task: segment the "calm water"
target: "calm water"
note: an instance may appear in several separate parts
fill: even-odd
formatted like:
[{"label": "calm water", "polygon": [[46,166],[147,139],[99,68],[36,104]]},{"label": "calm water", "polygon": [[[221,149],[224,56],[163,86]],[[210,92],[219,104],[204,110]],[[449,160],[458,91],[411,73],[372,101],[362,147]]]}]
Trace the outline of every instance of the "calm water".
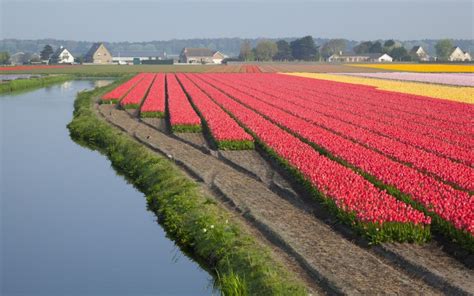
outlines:
[{"label": "calm water", "polygon": [[93,88],[99,81],[73,81],[39,90],[13,95],[0,95],[0,187],[1,193],[0,218],[0,288],[0,295],[212,295],[211,277],[195,263],[182,254],[155,221],[155,216],[146,210],[145,197],[114,172],[105,156],[77,145],[70,139],[66,125],[71,120],[75,95],[80,90]]}]

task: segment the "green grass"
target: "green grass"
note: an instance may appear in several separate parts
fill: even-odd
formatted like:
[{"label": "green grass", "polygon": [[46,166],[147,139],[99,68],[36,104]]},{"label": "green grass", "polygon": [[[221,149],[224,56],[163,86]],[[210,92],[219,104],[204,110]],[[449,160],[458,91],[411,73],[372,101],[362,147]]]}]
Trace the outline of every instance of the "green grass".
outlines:
[{"label": "green grass", "polygon": [[53,75],[55,76],[50,76],[34,78],[13,80],[5,83],[0,84],[0,93],[5,93],[15,91],[28,89],[33,88],[38,88],[53,84],[62,82],[74,79],[74,75]]},{"label": "green grass", "polygon": [[140,117],[145,118],[164,118],[166,113],[157,111],[155,112],[140,112]]},{"label": "green grass", "polygon": [[202,131],[201,125],[172,125],[171,128],[172,132],[175,133],[197,133]]},{"label": "green grass", "polygon": [[306,295],[307,291],[302,282],[292,274],[280,263],[274,260],[269,249],[260,245],[250,233],[231,217],[229,213],[214,200],[204,195],[196,183],[190,180],[169,160],[158,155],[119,130],[98,118],[92,107],[93,98],[97,98],[120,83],[121,81],[93,91],[79,93],[74,105],[75,106],[73,120],[68,126],[72,138],[79,143],[104,154],[109,158],[114,168],[128,179],[132,184],[146,195],[149,209],[155,213],[169,236],[181,247],[190,250],[195,257],[205,262],[209,269],[216,271],[216,284],[225,295]]}]

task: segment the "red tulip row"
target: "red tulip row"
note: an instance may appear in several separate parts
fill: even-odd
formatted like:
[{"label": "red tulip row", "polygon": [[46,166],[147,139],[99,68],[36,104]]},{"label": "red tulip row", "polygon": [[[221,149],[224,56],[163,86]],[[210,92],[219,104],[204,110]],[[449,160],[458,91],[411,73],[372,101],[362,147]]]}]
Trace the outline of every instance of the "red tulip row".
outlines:
[{"label": "red tulip row", "polygon": [[430,218],[383,191],[378,189],[372,184],[348,168],[328,158],[321,155],[309,145],[274,124],[249,108],[244,106],[204,81],[203,75],[189,75],[190,79],[219,105],[230,113],[244,126],[251,131],[256,139],[273,155],[289,168],[297,176],[302,178],[315,189],[324,201],[338,211],[343,220],[354,226],[373,239],[378,240],[426,240]]},{"label": "red tulip row", "polygon": [[[332,110],[324,106],[315,107],[311,102],[308,102],[301,98],[295,97],[293,94],[269,88],[267,84],[263,84],[256,80],[248,81],[242,74],[237,77],[217,75],[210,75],[209,77],[243,92],[248,95],[253,95],[258,99],[268,103],[276,107],[293,114],[314,124],[321,126],[339,135],[362,144],[400,162],[408,164],[422,172],[427,172],[436,176],[443,180],[470,191],[474,191],[474,184],[472,180],[474,176],[474,170],[472,167],[458,163],[395,140],[389,137],[382,136],[360,127],[346,122],[347,114],[336,110]],[[302,92],[303,97],[306,92]],[[339,119],[344,117],[344,121]]]},{"label": "red tulip row", "polygon": [[260,98],[263,94],[253,91],[254,96],[249,95],[242,91],[243,87],[239,85],[239,90],[211,79],[207,75],[200,78],[209,82],[235,99],[257,111],[274,122],[284,127],[299,137],[320,148],[346,163],[374,177],[385,184],[388,189],[394,188],[400,190],[402,199],[406,195],[411,199],[423,206],[425,210],[431,213],[445,233],[472,245],[474,230],[474,201],[468,193],[457,190],[426,175],[414,169],[394,161],[383,155],[329,131],[289,113],[297,114],[303,110],[294,110],[294,105],[287,104],[285,111],[256,98]]},{"label": "red tulip row", "polygon": [[[294,77],[280,77],[283,75],[276,75],[274,79],[279,79],[277,76],[283,81],[293,88],[298,87],[302,89],[319,93],[324,93],[362,104],[370,104],[376,106],[377,108],[384,107],[410,115],[416,115],[426,119],[435,123],[434,126],[446,125],[451,126],[453,124],[457,125],[464,131],[472,135],[472,130],[463,124],[469,123],[469,117],[472,117],[474,111],[472,105],[457,102],[440,100],[431,98],[380,90],[370,87],[365,86],[331,81]],[[380,96],[384,97],[384,100],[379,100]]]},{"label": "red tulip row", "polygon": [[116,103],[126,95],[143,77],[145,73],[142,73],[135,76],[126,82],[120,85],[111,91],[102,96],[102,102],[112,103]]},{"label": "red tulip row", "polygon": [[234,150],[251,149],[254,147],[253,138],[241,127],[223,110],[183,74],[176,75],[177,76],[185,91],[189,96],[192,102],[200,114],[204,124],[208,127],[211,136],[219,149],[227,149]]},{"label": "red tulip row", "polygon": [[[312,89],[302,89],[303,86],[284,82],[285,78],[280,75],[272,75],[271,79],[267,79],[261,75],[247,75],[251,77],[241,76],[241,82],[250,80],[254,82],[258,82],[258,85],[265,88],[268,92],[279,93],[283,90],[286,94],[290,94],[296,98],[304,99],[306,102],[311,101],[319,109],[320,105],[328,107],[332,110],[338,110],[346,112],[353,116],[361,117],[365,120],[387,124],[406,130],[411,134],[416,134],[453,144],[457,146],[469,149],[474,149],[474,137],[465,135],[467,133],[459,133],[459,124],[449,124],[450,130],[440,129],[440,124],[432,121],[430,126],[430,120],[423,120],[423,117],[416,116],[398,111],[385,107],[377,105],[380,95],[373,105],[360,103],[351,99],[355,92],[346,91],[351,95],[344,99],[340,93],[336,95],[331,92],[322,93],[319,86]],[[384,99],[389,94],[383,94]],[[468,131],[472,133],[472,128]],[[463,115],[457,114],[458,117]]]},{"label": "red tulip row", "polygon": [[168,105],[168,109],[172,131],[177,132],[197,132],[201,130],[201,120],[192,107],[186,95],[177,80],[175,74],[168,74],[167,77]]},{"label": "red tulip row", "polygon": [[120,107],[127,109],[138,109],[142,101],[145,97],[156,75],[152,73],[145,73],[141,81],[120,101]]},{"label": "red tulip row", "polygon": [[[402,142],[437,154],[466,164],[470,166],[474,164],[474,156],[471,152],[471,149],[461,147],[427,136],[410,132],[391,123],[383,123],[365,118],[354,114],[348,113],[341,116],[340,111],[336,110],[330,105],[325,107],[320,104],[314,102],[314,97],[308,94],[303,101],[303,105],[310,107],[317,111],[361,127],[376,133],[390,137]],[[320,93],[320,101],[331,102],[332,98]],[[286,89],[282,88],[281,86],[277,86],[273,92],[283,92],[287,93]],[[260,88],[271,89],[266,83]],[[384,101],[384,96],[380,95],[377,100]],[[343,88],[345,84],[341,83],[339,88]],[[253,84],[257,84],[253,79]],[[302,89],[301,93],[306,93]],[[352,90],[352,94],[356,93]],[[280,85],[285,84],[280,82]]]},{"label": "red tulip row", "polygon": [[160,118],[165,116],[165,107],[166,103],[165,90],[165,74],[160,74],[156,75],[155,79],[149,91],[147,96],[142,105],[140,109],[140,116],[143,117],[160,117]]}]

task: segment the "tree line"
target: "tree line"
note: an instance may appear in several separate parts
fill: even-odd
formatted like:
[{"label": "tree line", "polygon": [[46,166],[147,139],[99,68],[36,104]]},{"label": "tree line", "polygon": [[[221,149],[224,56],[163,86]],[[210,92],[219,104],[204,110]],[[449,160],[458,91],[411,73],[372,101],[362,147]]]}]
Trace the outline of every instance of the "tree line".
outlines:
[{"label": "tree line", "polygon": [[[311,36],[306,36],[290,42],[283,40],[274,41],[270,40],[263,40],[258,42],[254,48],[249,41],[244,41],[240,47],[239,61],[292,61],[296,60],[305,61],[325,61],[331,56],[346,51],[347,47],[347,40],[343,39],[331,39],[322,45],[318,47]],[[400,42],[391,39],[383,42],[379,41],[362,41],[353,48],[353,53],[358,54],[385,53],[389,55],[396,61],[417,61],[418,57],[409,52]],[[451,53],[454,46],[450,39],[444,39],[437,41],[435,47],[436,53],[438,61],[447,61]]]}]

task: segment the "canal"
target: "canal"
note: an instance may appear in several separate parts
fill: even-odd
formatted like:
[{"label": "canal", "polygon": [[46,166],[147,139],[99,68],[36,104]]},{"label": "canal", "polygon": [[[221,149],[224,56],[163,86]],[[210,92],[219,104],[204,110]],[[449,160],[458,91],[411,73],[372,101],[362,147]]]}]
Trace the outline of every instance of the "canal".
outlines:
[{"label": "canal", "polygon": [[72,119],[73,103],[78,91],[91,88],[109,82],[80,80],[68,82],[28,92],[0,95],[0,224],[0,279],[1,295],[172,295],[213,295],[212,277],[196,263],[183,254],[166,235],[153,214],[147,211],[145,197],[113,170],[105,156],[80,146],[71,140],[66,126]]}]

